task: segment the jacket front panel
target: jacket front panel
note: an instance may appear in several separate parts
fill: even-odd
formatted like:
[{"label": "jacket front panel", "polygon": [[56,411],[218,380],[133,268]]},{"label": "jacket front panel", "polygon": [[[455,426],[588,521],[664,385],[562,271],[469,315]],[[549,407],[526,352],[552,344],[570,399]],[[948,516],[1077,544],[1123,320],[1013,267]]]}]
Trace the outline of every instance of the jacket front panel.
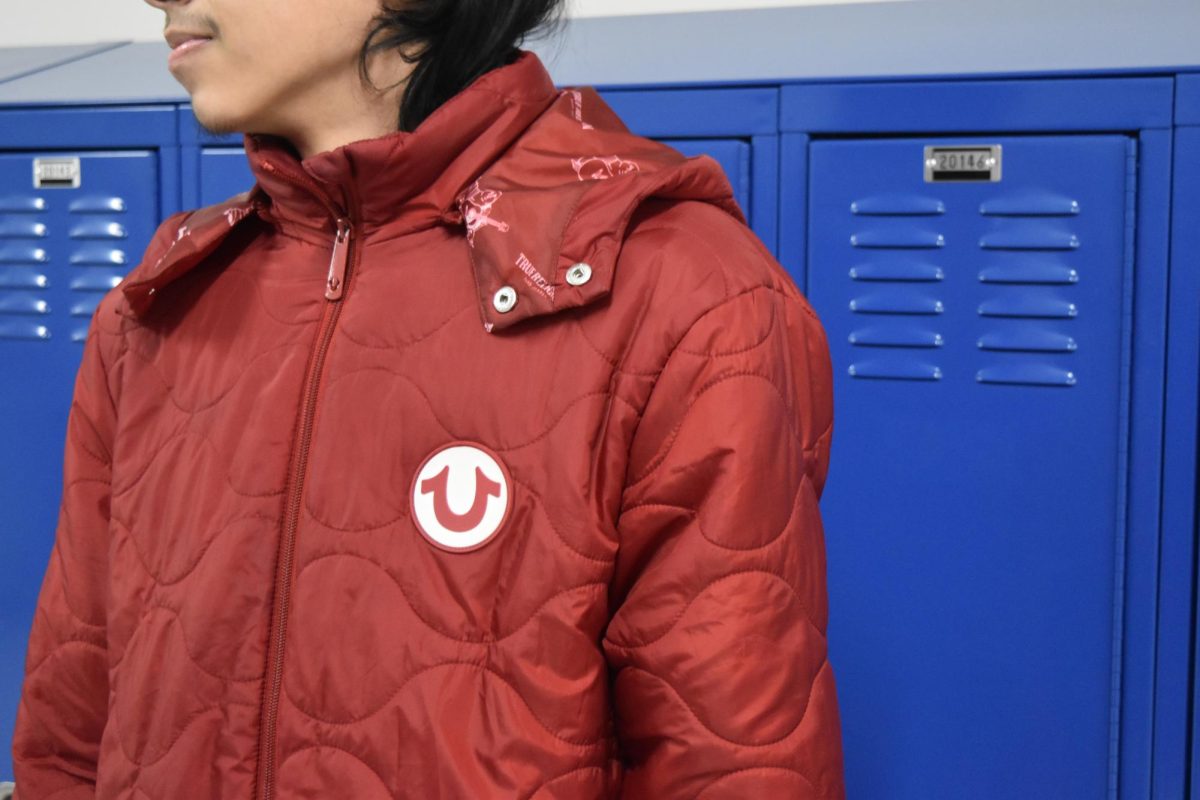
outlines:
[{"label": "jacket front panel", "polygon": [[[815,313],[746,225],[717,166],[629,134],[591,90],[555,91],[530,53],[447,104],[418,133],[358,142],[301,162],[274,140],[246,137],[255,191],[163,222],[141,266],[100,304],[76,389],[64,514],[40,601],[15,745],[19,796],[357,798],[844,797],[836,691],[827,655],[823,536],[817,504],[827,469],[832,417],[829,351]],[[70,670],[78,692],[53,698],[47,687]],[[83,723],[68,736],[55,722],[68,709]],[[333,246],[339,219],[350,222],[346,251]],[[442,128],[472,135],[437,147]],[[499,288],[513,289],[517,304],[502,311]],[[346,279],[329,299],[341,252]]]},{"label": "jacket front panel", "polygon": [[121,390],[113,462],[108,618],[110,714],[101,748],[97,797],[118,797],[138,785],[151,797],[253,797],[255,789],[254,745],[257,739],[277,553],[304,375],[324,306],[325,260],[318,248],[267,235],[238,248],[232,239],[212,255],[230,262],[224,270],[190,272],[170,287],[170,307],[134,326],[117,314],[123,346],[112,370]]},{"label": "jacket front panel", "polygon": [[[298,534],[279,723],[280,795],[290,797],[328,796],[337,785],[322,785],[318,776],[352,772],[384,796],[437,797],[523,796],[562,773],[594,772],[592,796],[607,797],[610,761],[614,756],[605,660],[597,645],[607,620],[607,590],[616,548],[611,509],[622,476],[593,458],[610,458],[601,432],[610,406],[610,367],[595,352],[583,352],[574,325],[547,325],[517,341],[489,334],[481,326],[463,238],[437,229],[363,247],[330,344],[318,399]],[[493,540],[470,552],[449,552],[431,544],[413,523],[410,498],[414,474],[426,457],[452,442],[484,447],[508,471],[508,516]],[[378,759],[347,766],[367,741]],[[378,785],[375,775],[403,777],[403,783]]]}]

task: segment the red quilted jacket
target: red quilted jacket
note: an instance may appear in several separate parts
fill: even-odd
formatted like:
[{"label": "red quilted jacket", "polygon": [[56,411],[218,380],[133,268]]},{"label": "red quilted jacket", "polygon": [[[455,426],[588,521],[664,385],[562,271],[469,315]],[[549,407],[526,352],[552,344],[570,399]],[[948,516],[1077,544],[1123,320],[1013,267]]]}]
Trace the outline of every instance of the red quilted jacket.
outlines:
[{"label": "red quilted jacket", "polygon": [[832,376],[827,339],[811,306],[749,228],[717,163],[632,134],[591,87],[558,91],[538,57],[526,50],[518,61],[486,73],[411,132],[397,132],[300,159],[285,140],[263,134],[244,137],[255,188],[223,203],[167,218],[138,266],[104,298],[91,322],[70,412],[60,519],[33,626],[14,741],[17,800],[332,799],[844,798],[842,752],[834,673],[827,656],[825,554],[818,502],[827,473],[832,421]]}]

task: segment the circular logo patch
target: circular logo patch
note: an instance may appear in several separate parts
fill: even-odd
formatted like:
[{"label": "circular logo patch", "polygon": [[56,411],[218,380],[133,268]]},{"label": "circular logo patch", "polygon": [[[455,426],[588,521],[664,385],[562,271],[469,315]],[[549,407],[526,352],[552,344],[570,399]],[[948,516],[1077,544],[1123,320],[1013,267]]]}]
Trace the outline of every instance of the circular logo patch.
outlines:
[{"label": "circular logo patch", "polygon": [[476,443],[456,442],[437,449],[425,458],[415,474],[410,494],[413,519],[422,535],[437,547],[453,552],[466,552],[482,547],[495,536],[506,521],[510,507],[511,481],[507,468],[490,449]]}]

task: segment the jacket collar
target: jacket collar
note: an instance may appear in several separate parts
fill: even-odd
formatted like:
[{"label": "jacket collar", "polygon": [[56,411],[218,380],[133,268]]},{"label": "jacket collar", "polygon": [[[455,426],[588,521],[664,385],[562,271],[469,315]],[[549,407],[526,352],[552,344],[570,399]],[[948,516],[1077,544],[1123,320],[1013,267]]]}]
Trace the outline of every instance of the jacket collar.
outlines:
[{"label": "jacket collar", "polygon": [[332,235],[336,230],[336,215],[349,215],[359,238],[381,233],[388,238],[437,223],[443,211],[453,206],[456,196],[511,145],[558,96],[553,82],[535,54],[525,50],[515,62],[486,73],[429,115],[414,132],[396,131],[376,138],[356,141],[300,160],[290,141],[274,135],[245,134],[244,143],[250,169],[271,201],[269,211],[283,227],[308,227]]},{"label": "jacket collar", "polygon": [[[247,158],[257,181],[253,189],[187,215],[166,252],[152,264],[145,260],[126,277],[122,288],[135,314],[144,315],[160,288],[199,264],[251,213],[283,229],[302,229],[333,238],[336,216],[350,216],[358,238],[398,235],[439,224],[458,228],[467,241],[484,330],[494,333],[521,320],[595,302],[610,293],[617,256],[635,207],[650,197],[710,201],[745,223],[723,171],[709,156],[686,158],[668,146],[633,135],[593,88],[556,89],[537,55],[524,50],[516,61],[488,72],[436,110],[415,130],[361,140],[300,160],[288,141],[271,135],[245,134]],[[493,297],[505,286],[515,290],[517,301],[507,313],[497,310]],[[583,282],[567,274],[578,264],[587,264],[591,276]]]}]

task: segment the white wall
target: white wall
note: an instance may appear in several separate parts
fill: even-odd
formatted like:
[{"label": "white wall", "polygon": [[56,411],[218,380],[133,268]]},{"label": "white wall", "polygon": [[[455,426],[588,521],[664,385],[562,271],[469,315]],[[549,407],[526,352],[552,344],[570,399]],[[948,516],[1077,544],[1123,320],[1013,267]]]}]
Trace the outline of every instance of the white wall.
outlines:
[{"label": "white wall", "polygon": [[[4,26],[0,26],[0,47],[57,44],[87,44],[100,41],[145,40],[161,40],[165,14],[140,0],[1,0],[7,9]],[[835,4],[849,2],[879,2],[883,0],[609,0],[568,0],[568,10],[578,16],[598,16],[643,13],[659,13],[798,5]]]}]

